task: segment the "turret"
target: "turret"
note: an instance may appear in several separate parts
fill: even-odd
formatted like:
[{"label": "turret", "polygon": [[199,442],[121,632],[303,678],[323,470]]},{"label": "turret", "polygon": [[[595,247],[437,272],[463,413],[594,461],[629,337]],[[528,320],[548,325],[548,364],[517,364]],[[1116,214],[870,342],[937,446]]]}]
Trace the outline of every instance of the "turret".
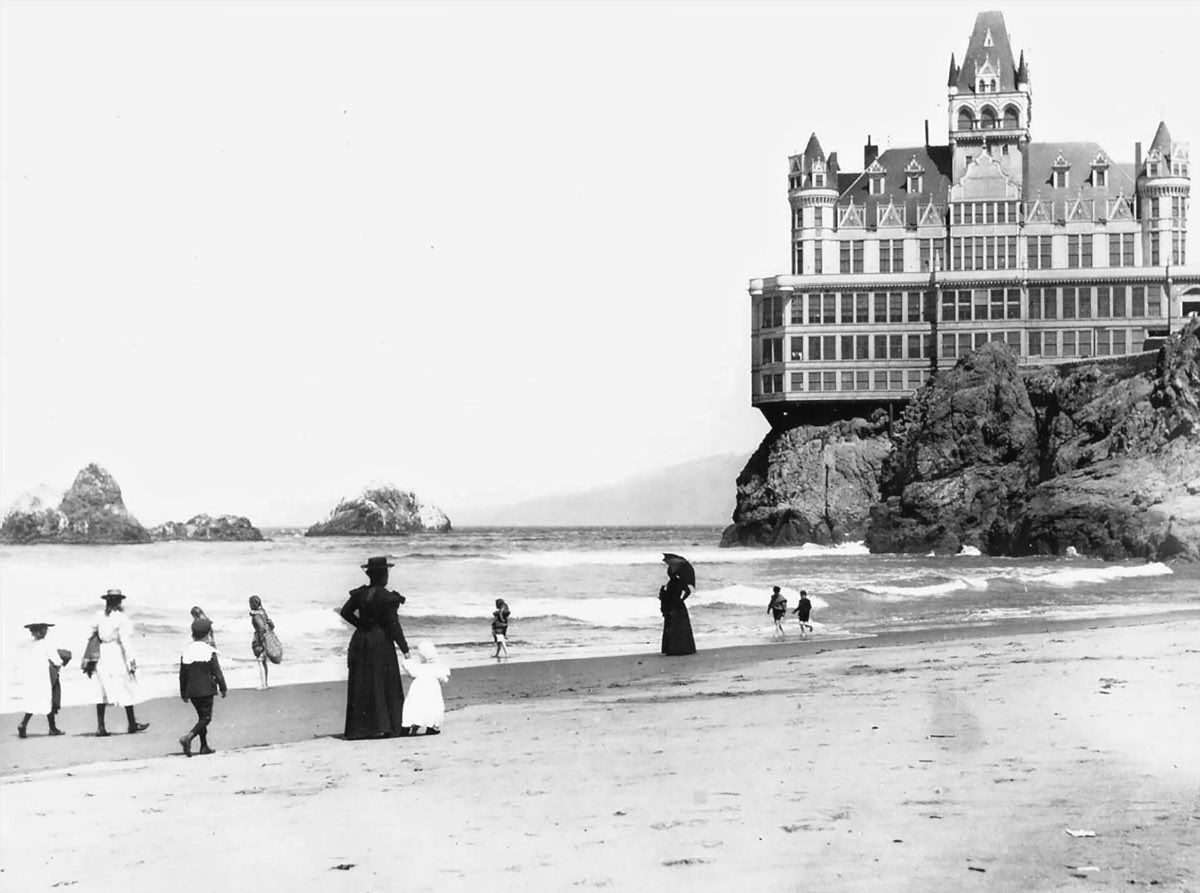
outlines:
[{"label": "turret", "polygon": [[1190,196],[1190,182],[1187,146],[1173,141],[1165,122],[1160,122],[1144,159],[1139,158],[1137,164],[1137,188],[1139,213],[1142,229],[1144,265],[1155,266],[1186,263],[1187,204]]},{"label": "turret", "polygon": [[827,247],[825,241],[832,238],[834,226],[834,206],[838,197],[837,183],[836,152],[827,157],[815,133],[813,132],[802,154],[790,158],[789,199],[792,210],[792,231],[793,275],[818,275],[838,262],[833,241]]}]

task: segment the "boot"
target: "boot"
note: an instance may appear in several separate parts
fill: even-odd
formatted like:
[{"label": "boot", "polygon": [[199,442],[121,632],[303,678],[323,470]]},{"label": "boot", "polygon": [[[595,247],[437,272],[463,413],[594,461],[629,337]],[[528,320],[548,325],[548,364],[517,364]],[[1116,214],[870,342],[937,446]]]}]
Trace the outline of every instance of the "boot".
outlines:
[{"label": "boot", "polygon": [[27,737],[27,726],[32,714],[26,713],[18,726],[18,737],[23,739]]},{"label": "boot", "polygon": [[190,758],[192,756],[191,745],[192,736],[189,733],[181,737],[179,741],[183,749],[183,752],[185,756]]},{"label": "boot", "polygon": [[98,725],[96,735],[98,737],[107,737],[110,733],[106,730],[105,723],[105,716],[106,704],[96,704],[97,721]]},{"label": "boot", "polygon": [[133,706],[125,707],[128,723],[128,733],[132,734],[144,731],[150,725],[147,723],[137,723]]},{"label": "boot", "polygon": [[50,736],[60,736],[64,734],[57,726],[56,723],[55,715],[52,713],[47,715]]}]

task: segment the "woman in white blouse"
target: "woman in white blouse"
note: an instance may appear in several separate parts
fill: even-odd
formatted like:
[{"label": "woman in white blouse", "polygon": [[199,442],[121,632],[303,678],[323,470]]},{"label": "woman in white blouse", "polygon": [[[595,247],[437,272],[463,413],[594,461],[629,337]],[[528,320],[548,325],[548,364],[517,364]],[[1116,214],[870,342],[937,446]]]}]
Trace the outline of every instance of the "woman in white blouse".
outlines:
[{"label": "woman in white blouse", "polygon": [[137,723],[133,706],[141,702],[136,678],[137,662],[133,650],[134,629],[131,622],[124,612],[122,603],[125,597],[118,588],[104,594],[105,610],[94,626],[93,637],[99,640],[98,657],[84,663],[84,672],[98,682],[100,698],[96,706],[98,727],[96,735],[103,738],[110,735],[105,726],[105,712],[107,704],[112,703],[125,707],[129,733],[141,732],[148,728],[149,723]]}]

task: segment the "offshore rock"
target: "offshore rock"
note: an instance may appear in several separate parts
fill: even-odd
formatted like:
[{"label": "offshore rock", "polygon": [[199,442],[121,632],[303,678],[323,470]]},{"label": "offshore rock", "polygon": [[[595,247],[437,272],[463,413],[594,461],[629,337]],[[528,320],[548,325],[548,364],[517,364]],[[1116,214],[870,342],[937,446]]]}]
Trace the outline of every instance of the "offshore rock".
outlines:
[{"label": "offshore rock", "polygon": [[884,460],[891,449],[885,414],[872,420],[852,419],[819,426],[806,425],[770,431],[737,478],[737,501],[732,524],[723,532],[722,546],[797,545],[811,542],[825,545],[862,540],[871,507],[878,499],[880,474]]},{"label": "offshore rock", "polygon": [[366,488],[359,497],[341,500],[325,521],[315,524],[307,530],[305,535],[310,537],[333,536],[379,536],[402,535],[423,532],[447,532],[451,530],[451,522],[440,509],[424,503],[412,492],[399,490],[391,485]]},{"label": "offshore rock", "polygon": [[927,384],[910,406],[895,435],[895,453],[885,469],[880,492],[885,501],[873,510],[866,540],[872,551],[956,551],[960,545],[975,545],[986,553],[1014,555],[1077,553],[1109,559],[1200,560],[1200,387],[1200,321],[1192,320],[1166,343],[1151,366],[1144,355],[1037,369],[1020,376],[1003,346],[988,344]]},{"label": "offshore rock", "polygon": [[239,541],[259,541],[263,539],[261,532],[244,516],[222,515],[215,518],[205,514],[199,514],[184,522],[168,522],[151,528],[149,532],[152,539],[158,541],[192,540],[214,542]]},{"label": "offshore rock", "polygon": [[0,541],[17,544],[53,541],[66,526],[67,518],[57,509],[61,499],[61,492],[55,492],[46,487],[41,487],[24,494],[12,504],[0,525]]},{"label": "offshore rock", "polygon": [[82,469],[56,509],[49,509],[46,499],[39,497],[13,507],[0,525],[0,540],[11,543],[122,544],[150,542],[148,531],[126,510],[119,485],[106,470],[93,463]]}]

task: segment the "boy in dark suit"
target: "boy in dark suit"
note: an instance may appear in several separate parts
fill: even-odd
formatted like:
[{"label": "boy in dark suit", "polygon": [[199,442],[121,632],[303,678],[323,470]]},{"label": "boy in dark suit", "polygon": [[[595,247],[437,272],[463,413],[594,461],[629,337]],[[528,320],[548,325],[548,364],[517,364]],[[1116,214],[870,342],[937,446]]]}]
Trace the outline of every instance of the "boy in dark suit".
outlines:
[{"label": "boy in dark suit", "polygon": [[193,729],[179,739],[185,755],[191,757],[191,741],[198,736],[201,746],[199,753],[205,755],[215,753],[208,745],[207,729],[211,720],[214,697],[218,690],[223,699],[227,694],[227,686],[221,669],[216,651],[206,638],[211,632],[212,624],[205,617],[194,620],[191,629],[193,641],[186,647],[181,656],[179,677],[181,699],[186,702],[191,701],[198,718]]}]

